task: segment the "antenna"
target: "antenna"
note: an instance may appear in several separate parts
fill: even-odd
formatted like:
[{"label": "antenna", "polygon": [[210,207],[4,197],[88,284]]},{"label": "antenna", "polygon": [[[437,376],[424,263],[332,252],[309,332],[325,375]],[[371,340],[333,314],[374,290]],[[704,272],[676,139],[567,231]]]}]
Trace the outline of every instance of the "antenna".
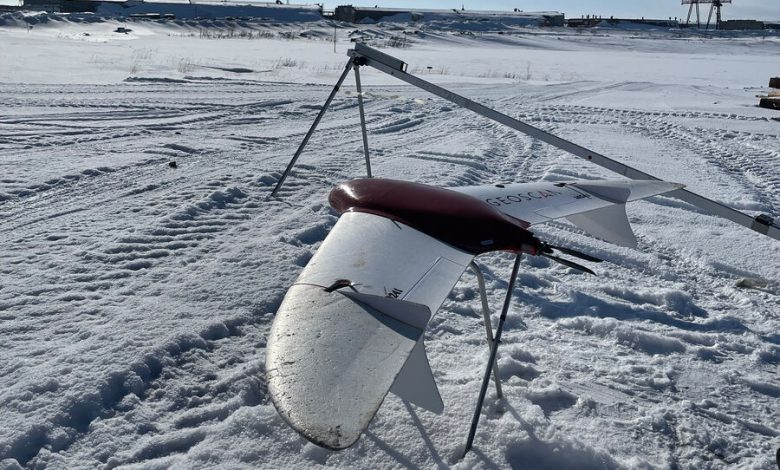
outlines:
[{"label": "antenna", "polygon": [[721,21],[721,7],[726,3],[732,3],[732,0],[682,0],[682,5],[690,5],[687,19],[685,24],[689,26],[692,12],[695,5],[697,28],[701,30],[701,22],[699,4],[710,4],[710,9],[705,29],[709,29],[713,11],[716,11],[716,18],[715,29],[720,29]]}]

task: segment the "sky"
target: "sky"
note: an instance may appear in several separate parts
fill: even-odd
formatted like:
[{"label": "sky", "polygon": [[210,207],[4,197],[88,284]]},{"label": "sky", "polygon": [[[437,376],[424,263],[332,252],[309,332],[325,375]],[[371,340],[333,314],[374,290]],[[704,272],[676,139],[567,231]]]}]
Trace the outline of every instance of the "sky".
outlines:
[{"label": "sky", "polygon": [[[627,0],[327,0],[323,2],[326,9],[332,9],[339,5],[377,6],[392,8],[439,9],[462,8],[477,10],[512,10],[516,8],[526,11],[561,11],[568,17],[579,17],[587,14],[607,17],[612,16],[624,18],[652,18],[687,17],[688,5],[681,5],[681,0],[647,0],[643,1]],[[732,4],[724,5],[722,15],[724,20],[735,19],[780,20],[780,0],[733,0]],[[324,0],[293,0],[288,3],[322,3]],[[0,5],[17,4],[17,0],[0,0]],[[709,11],[709,5],[702,5],[701,10],[704,18]]]}]

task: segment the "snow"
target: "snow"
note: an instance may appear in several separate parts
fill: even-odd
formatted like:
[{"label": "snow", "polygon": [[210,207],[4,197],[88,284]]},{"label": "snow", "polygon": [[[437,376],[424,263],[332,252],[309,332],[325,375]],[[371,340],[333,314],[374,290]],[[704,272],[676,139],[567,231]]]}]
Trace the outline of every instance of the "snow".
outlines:
[{"label": "snow", "polygon": [[[426,331],[426,346],[446,409],[437,416],[389,395],[365,435],[348,451],[330,452],[306,442],[283,422],[268,399],[264,369],[266,336],[282,296],[338,218],[325,201],[331,186],[364,173],[354,81],[349,77],[277,199],[267,197],[345,65],[351,28],[338,28],[337,52],[333,53],[333,25],[227,21],[123,22],[38,14],[31,30],[20,13],[0,15],[0,389],[0,468],[460,468],[772,468],[780,427],[777,399],[780,394],[780,244],[671,198],[657,196],[627,208],[640,248],[621,248],[589,237],[565,222],[538,227],[540,238],[604,258],[594,278],[539,258],[525,258],[498,357],[505,398],[498,400],[491,386],[472,452],[460,459],[487,356],[476,277],[466,273]],[[409,71],[549,131],[749,213],[780,214],[780,143],[775,112],[754,106],[769,77],[777,75],[780,38],[770,35],[685,36],[678,31],[514,29],[511,34],[470,34],[388,25],[358,28],[380,47],[404,36],[408,47],[384,49],[409,63]],[[374,175],[448,186],[515,181],[589,179],[614,175],[366,68],[362,71]],[[512,263],[508,254],[480,256],[495,323]]]}]

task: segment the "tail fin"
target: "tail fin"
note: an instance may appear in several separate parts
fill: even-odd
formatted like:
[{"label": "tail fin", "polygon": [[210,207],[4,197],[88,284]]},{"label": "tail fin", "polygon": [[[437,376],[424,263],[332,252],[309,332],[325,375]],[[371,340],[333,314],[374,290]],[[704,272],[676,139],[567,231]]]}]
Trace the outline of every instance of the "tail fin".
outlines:
[{"label": "tail fin", "polygon": [[625,208],[625,204],[617,204],[582,213],[570,215],[565,217],[571,222],[581,229],[601,239],[621,246],[636,247],[638,243],[628,220]]},{"label": "tail fin", "polygon": [[444,406],[429,363],[422,338],[420,338],[390,389],[392,393],[420,407],[438,414],[443,411]]}]

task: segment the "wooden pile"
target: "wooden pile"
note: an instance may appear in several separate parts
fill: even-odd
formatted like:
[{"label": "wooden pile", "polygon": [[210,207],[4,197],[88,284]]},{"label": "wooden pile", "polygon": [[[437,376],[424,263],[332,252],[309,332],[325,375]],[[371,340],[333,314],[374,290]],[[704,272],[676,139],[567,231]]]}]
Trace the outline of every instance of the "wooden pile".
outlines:
[{"label": "wooden pile", "polygon": [[780,110],[780,89],[780,77],[771,77],[769,83],[769,87],[777,90],[770,91],[767,96],[760,96],[759,107],[770,109]]}]

